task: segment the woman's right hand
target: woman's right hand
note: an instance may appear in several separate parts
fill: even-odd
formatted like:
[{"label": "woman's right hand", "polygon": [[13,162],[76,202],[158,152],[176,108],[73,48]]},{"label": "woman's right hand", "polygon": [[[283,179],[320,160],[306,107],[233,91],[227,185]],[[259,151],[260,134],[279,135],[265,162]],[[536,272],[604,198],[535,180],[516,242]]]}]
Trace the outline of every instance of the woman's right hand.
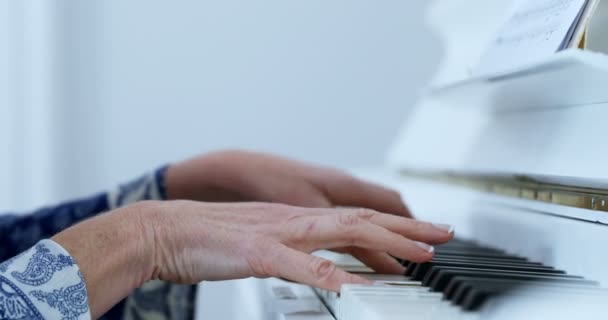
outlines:
[{"label": "woman's right hand", "polygon": [[180,283],[192,284],[207,280],[222,280],[252,277],[279,277],[338,292],[343,283],[369,283],[366,279],[343,271],[330,262],[309,254],[315,250],[326,249],[353,254],[380,273],[398,273],[404,270],[391,256],[418,262],[428,261],[434,253],[430,245],[448,242],[454,236],[446,226],[432,224],[365,209],[315,209],[265,203],[234,203],[222,204],[185,201],[139,203],[93,219],[66,230],[53,238],[70,252],[80,267],[86,281],[92,315],[97,317],[143,282],[153,279],[160,279]]}]

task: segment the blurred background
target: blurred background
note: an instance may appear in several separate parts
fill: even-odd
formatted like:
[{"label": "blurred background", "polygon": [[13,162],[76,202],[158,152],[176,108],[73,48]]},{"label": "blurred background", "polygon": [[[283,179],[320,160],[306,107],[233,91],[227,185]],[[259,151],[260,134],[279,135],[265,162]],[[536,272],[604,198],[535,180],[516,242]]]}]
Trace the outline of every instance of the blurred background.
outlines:
[{"label": "blurred background", "polygon": [[105,0],[101,1],[19,0],[0,0],[0,70],[4,71],[0,83],[0,210],[25,210],[106,189],[165,163],[202,153],[225,148],[242,148],[265,151],[338,167],[381,165],[387,149],[421,90],[431,77],[441,56],[441,45],[423,22],[428,1],[310,0],[229,0],[207,1]]}]

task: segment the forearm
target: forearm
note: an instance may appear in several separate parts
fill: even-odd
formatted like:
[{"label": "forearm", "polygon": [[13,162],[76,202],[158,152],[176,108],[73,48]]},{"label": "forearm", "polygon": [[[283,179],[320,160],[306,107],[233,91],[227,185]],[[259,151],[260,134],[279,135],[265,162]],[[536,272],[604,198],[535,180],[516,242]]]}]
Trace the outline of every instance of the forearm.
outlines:
[{"label": "forearm", "polygon": [[82,272],[86,284],[91,314],[94,319],[100,316],[126,296],[133,290],[149,280],[154,271],[153,256],[153,236],[151,229],[146,228],[142,221],[143,215],[152,215],[153,202],[143,202],[131,205],[91,219],[68,229],[51,238],[64,247],[72,256]]},{"label": "forearm", "polygon": [[165,198],[165,178],[166,166],[130,182],[119,186],[107,193],[101,193],[88,197],[40,209],[27,214],[5,214],[0,216],[0,261],[10,258],[32,246],[39,241],[50,237],[77,223],[102,213],[142,200],[161,200]]},{"label": "forearm", "polygon": [[57,206],[44,208],[38,210],[28,215],[4,215],[0,216],[0,242],[2,245],[0,248],[0,261],[10,258],[32,246],[37,242],[43,239],[48,238],[72,225],[101,212],[107,211],[108,207],[107,198],[106,194],[99,194],[91,197],[62,204]]}]

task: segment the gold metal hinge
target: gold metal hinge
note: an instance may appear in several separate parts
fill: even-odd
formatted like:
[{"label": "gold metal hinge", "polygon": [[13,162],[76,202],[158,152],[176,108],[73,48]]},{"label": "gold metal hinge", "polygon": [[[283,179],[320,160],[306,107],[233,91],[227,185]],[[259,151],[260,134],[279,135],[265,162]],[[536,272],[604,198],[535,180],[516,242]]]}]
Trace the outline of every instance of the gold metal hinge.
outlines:
[{"label": "gold metal hinge", "polygon": [[[424,172],[409,170],[402,170],[400,174],[410,177],[429,180],[462,186],[484,192],[511,197],[544,202],[591,210],[608,212],[608,184],[605,188],[584,186],[584,181],[578,180],[574,183],[569,178],[551,177],[534,177],[526,175],[510,175],[476,174],[444,172]],[[595,182],[588,185],[598,185]]]}]

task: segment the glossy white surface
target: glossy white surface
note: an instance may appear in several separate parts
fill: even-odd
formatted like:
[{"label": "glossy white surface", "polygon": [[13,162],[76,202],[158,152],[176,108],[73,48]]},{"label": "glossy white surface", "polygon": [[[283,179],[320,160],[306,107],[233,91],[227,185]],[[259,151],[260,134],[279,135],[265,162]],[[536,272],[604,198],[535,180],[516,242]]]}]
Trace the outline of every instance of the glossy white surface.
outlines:
[{"label": "glossy white surface", "polygon": [[399,191],[417,218],[434,222],[448,223],[455,226],[457,236],[474,239],[484,244],[494,246],[564,270],[571,274],[582,275],[589,279],[598,281],[608,287],[608,274],[603,266],[608,265],[608,255],[603,254],[603,244],[608,242],[608,226],[554,215],[578,215],[591,214],[589,210],[576,209],[577,213],[568,212],[572,209],[561,206],[489,195],[460,187],[454,187],[420,180],[404,179],[389,171],[377,170],[360,170],[358,175],[369,180],[381,182]]},{"label": "glossy white surface", "polygon": [[[475,7],[478,15],[471,17],[470,8],[481,1],[467,1],[467,6],[459,1],[449,3],[438,1],[430,8],[429,21],[442,38],[446,48],[446,55],[436,76],[434,88],[422,96],[396,138],[387,158],[388,167],[395,168],[446,170],[476,172],[498,172],[600,179],[608,178],[604,165],[608,160],[608,149],[602,147],[603,141],[608,135],[608,126],[603,125],[601,119],[608,118],[608,97],[604,85],[608,79],[608,56],[591,51],[569,50],[521,68],[492,76],[473,77],[468,70],[483,50],[482,42],[488,39],[490,30],[500,23],[502,11],[510,1],[500,1]],[[600,15],[592,20],[598,24],[608,17]],[[476,45],[469,44],[474,38]],[[495,21],[488,21],[492,16]]]},{"label": "glossy white surface", "polygon": [[245,279],[241,280],[218,282],[209,282],[199,285],[195,320],[209,320],[213,319],[232,320],[334,320],[325,306],[310,287],[277,279]]}]

